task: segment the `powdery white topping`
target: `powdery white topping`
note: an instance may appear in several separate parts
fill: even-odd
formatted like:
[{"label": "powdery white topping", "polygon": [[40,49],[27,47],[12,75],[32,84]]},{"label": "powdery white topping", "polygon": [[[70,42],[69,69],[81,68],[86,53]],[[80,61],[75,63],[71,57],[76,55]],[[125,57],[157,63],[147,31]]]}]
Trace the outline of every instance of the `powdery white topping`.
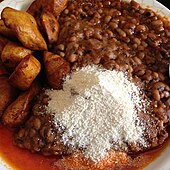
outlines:
[{"label": "powdery white topping", "polygon": [[91,159],[94,161],[98,161],[107,154],[107,151],[113,148],[111,142],[116,143],[115,147],[124,148],[125,143],[138,142],[142,145],[145,145],[144,139],[141,138],[144,130],[144,127],[140,125],[140,122],[137,116],[137,111],[140,111],[142,108],[140,96],[140,91],[135,84],[127,80],[126,76],[121,72],[113,71],[102,69],[96,66],[88,66],[72,73],[70,78],[65,81],[63,88],[63,90],[45,90],[50,99],[47,108],[48,111],[55,113],[56,121],[61,123],[66,129],[62,137],[65,144],[73,147],[74,148],[80,147],[84,149],[83,152],[86,157]]}]

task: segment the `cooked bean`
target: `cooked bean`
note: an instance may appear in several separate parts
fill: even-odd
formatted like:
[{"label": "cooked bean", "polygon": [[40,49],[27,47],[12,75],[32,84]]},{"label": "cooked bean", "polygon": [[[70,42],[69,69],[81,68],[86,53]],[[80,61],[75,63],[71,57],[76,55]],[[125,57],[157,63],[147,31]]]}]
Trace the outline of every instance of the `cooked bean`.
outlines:
[{"label": "cooked bean", "polygon": [[132,8],[136,10],[139,9],[140,5],[140,4],[132,0],[131,3]]},{"label": "cooked bean", "polygon": [[165,81],[165,77],[161,72],[157,73],[159,74],[159,77],[160,81]]},{"label": "cooked bean", "polygon": [[153,98],[157,101],[161,100],[159,99],[161,98],[158,90],[153,90]]},{"label": "cooked bean", "polygon": [[94,29],[92,28],[88,28],[90,29],[84,29],[84,33],[86,37],[87,38],[91,37],[93,35]]},{"label": "cooked bean", "polygon": [[138,45],[137,44],[133,44],[132,47],[133,49],[137,49]]},{"label": "cooked bean", "polygon": [[122,29],[118,28],[116,30],[121,37],[126,37],[126,34]]},{"label": "cooked bean", "polygon": [[87,43],[90,45],[90,48],[95,49],[101,49],[102,47],[102,42],[96,39],[89,39]]},{"label": "cooked bean", "polygon": [[124,28],[126,28],[134,30],[136,27],[136,25],[132,23],[129,23],[129,22],[125,24]]},{"label": "cooked bean", "polygon": [[80,24],[81,23],[77,22],[74,27],[75,32],[76,31],[80,29]]},{"label": "cooked bean", "polygon": [[64,51],[65,47],[64,44],[60,44],[57,46],[57,50],[58,49],[62,51]]},{"label": "cooked bean", "polygon": [[76,54],[72,54],[68,56],[67,59],[68,61],[72,63],[76,61],[77,61],[78,57]]},{"label": "cooked bean", "polygon": [[99,14],[102,14],[103,12],[102,8],[101,10],[100,8],[98,11]]},{"label": "cooked bean", "polygon": [[37,130],[39,130],[41,126],[41,122],[40,119],[36,118],[34,121],[34,128]]},{"label": "cooked bean", "polygon": [[58,55],[64,58],[65,57],[65,53],[63,52],[59,52]]},{"label": "cooked bean", "polygon": [[164,93],[162,93],[164,92],[160,93],[160,97],[161,99],[165,97]]},{"label": "cooked bean", "polygon": [[121,11],[120,11],[116,9],[111,9],[110,14],[110,15],[115,16],[121,16]]},{"label": "cooked bean", "polygon": [[142,33],[141,35],[141,39],[146,41],[148,37],[148,34],[146,33]]},{"label": "cooked bean", "polygon": [[21,129],[18,134],[18,137],[21,138],[25,136],[25,130],[23,129]]},{"label": "cooked bean", "polygon": [[145,74],[145,70],[143,69],[139,69],[136,73],[135,71],[136,75],[141,76],[143,76]]},{"label": "cooked bean", "polygon": [[109,15],[105,17],[104,21],[107,25],[109,23],[112,18],[113,17]]},{"label": "cooked bean", "polygon": [[56,136],[54,132],[53,133],[53,129],[49,128],[51,129],[48,129],[47,134],[47,141],[49,142],[53,142],[55,140],[55,136]]},{"label": "cooked bean", "polygon": [[154,28],[157,30],[155,31],[163,31],[164,30],[163,23],[161,20],[156,20],[151,23]]},{"label": "cooked bean", "polygon": [[170,107],[170,97],[166,100],[165,104]]},{"label": "cooked bean", "polygon": [[153,78],[159,80],[159,74],[157,72],[153,72],[152,74]]},{"label": "cooked bean", "polygon": [[135,31],[138,33],[138,32],[142,32],[146,31],[146,26],[142,25],[139,25],[137,26]]},{"label": "cooked bean", "polygon": [[100,63],[101,58],[99,56],[95,56],[91,59],[93,60],[93,64],[97,64],[96,65]]},{"label": "cooked bean", "polygon": [[144,76],[143,77],[144,80],[148,81],[148,82],[152,80],[153,78],[151,74],[152,73],[147,72],[149,71],[147,69],[146,72]]},{"label": "cooked bean", "polygon": [[46,131],[47,131],[46,127],[43,127],[40,131],[40,135],[44,138],[46,138]]},{"label": "cooked bean", "polygon": [[108,30],[106,30],[106,32],[108,36],[108,38],[112,38],[114,36],[112,31]]},{"label": "cooked bean", "polygon": [[144,9],[140,9],[139,12],[141,14],[142,14],[146,11]]},{"label": "cooked bean", "polygon": [[136,43],[138,45],[142,44],[141,43],[140,39],[135,37],[133,40],[135,44]]},{"label": "cooked bean", "polygon": [[66,9],[64,10],[64,14],[68,15],[67,14],[70,12],[68,11],[70,10]]},{"label": "cooked bean", "polygon": [[113,61],[106,61],[105,63],[104,61],[103,67],[109,70],[110,70],[114,69],[119,70],[119,65],[117,64]]},{"label": "cooked bean", "polygon": [[31,128],[29,131],[29,135],[30,137],[34,137],[37,132],[35,129]]},{"label": "cooked bean", "polygon": [[139,25],[139,21],[137,19],[133,18],[131,21],[133,24],[138,25]]},{"label": "cooked bean", "polygon": [[170,91],[170,87],[167,85],[166,84],[165,89],[166,91]]},{"label": "cooked bean", "polygon": [[138,55],[139,58],[142,59],[145,57],[145,53],[143,52],[139,52]]},{"label": "cooked bean", "polygon": [[158,82],[153,85],[153,89],[158,89],[159,91],[163,91],[165,89],[166,85],[162,82]]},{"label": "cooked bean", "polygon": [[74,36],[70,38],[69,41],[71,42],[75,42],[77,40],[76,36]]},{"label": "cooked bean", "polygon": [[138,66],[139,65],[143,63],[142,62],[138,57],[134,57],[134,60]]},{"label": "cooked bean", "polygon": [[169,38],[170,36],[170,30],[166,29],[165,30],[166,34]]},{"label": "cooked bean", "polygon": [[36,137],[33,138],[33,145],[34,143],[33,147],[34,145],[34,150],[38,152],[40,151],[40,144],[44,144],[43,143],[40,138]]},{"label": "cooked bean", "polygon": [[142,45],[145,49],[148,45],[147,42],[142,41]]},{"label": "cooked bean", "polygon": [[145,46],[139,45],[137,49],[140,51],[144,51],[145,48],[143,47]]},{"label": "cooked bean", "polygon": [[25,140],[24,146],[25,148],[30,149],[31,147],[31,145],[28,140],[27,143]]},{"label": "cooked bean", "polygon": [[113,30],[117,28],[118,28],[118,24],[116,22],[112,22],[111,21],[110,26]]},{"label": "cooked bean", "polygon": [[156,108],[154,110],[155,114],[156,112],[158,116],[161,116],[162,113],[164,113],[164,108],[160,107]]},{"label": "cooked bean", "polygon": [[92,35],[95,39],[102,40],[103,38],[101,34],[102,32],[102,30],[98,28],[95,28],[92,34]]},{"label": "cooked bean", "polygon": [[155,34],[153,33],[148,33],[148,36],[151,40],[155,40],[157,38]]}]

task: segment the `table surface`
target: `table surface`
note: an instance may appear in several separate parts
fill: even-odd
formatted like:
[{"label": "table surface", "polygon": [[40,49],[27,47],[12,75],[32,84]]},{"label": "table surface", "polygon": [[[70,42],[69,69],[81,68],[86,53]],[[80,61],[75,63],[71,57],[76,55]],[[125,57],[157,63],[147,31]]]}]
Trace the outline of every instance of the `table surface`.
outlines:
[{"label": "table surface", "polygon": [[158,1],[168,8],[170,9],[170,0],[156,0]]}]

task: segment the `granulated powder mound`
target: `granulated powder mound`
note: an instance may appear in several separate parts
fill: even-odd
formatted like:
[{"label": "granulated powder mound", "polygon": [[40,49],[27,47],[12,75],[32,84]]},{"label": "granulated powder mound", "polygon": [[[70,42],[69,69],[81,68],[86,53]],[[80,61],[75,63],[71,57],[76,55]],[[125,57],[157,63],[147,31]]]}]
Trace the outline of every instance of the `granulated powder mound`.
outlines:
[{"label": "granulated powder mound", "polygon": [[62,137],[64,144],[73,148],[83,148],[83,152],[84,156],[93,160],[94,161],[98,161],[106,155],[108,150],[113,149],[113,142],[115,148],[125,149],[127,143],[140,143],[140,145],[145,146],[145,141],[143,138],[143,133],[145,128],[140,121],[137,115],[139,111],[146,112],[148,102],[141,98],[141,91],[135,84],[128,80],[124,73],[113,70],[113,71],[103,69],[96,66],[87,66],[72,73],[70,77],[68,77],[63,86],[63,90],[45,90],[50,99],[48,103],[47,110],[55,114],[56,123],[60,122],[61,125],[65,127],[65,131]]}]

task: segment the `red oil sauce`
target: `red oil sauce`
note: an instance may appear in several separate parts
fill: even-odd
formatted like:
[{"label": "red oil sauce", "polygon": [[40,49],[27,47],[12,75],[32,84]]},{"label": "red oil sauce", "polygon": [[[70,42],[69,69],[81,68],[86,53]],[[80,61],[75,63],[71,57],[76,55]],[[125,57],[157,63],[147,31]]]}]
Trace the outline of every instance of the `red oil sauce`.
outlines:
[{"label": "red oil sauce", "polygon": [[[31,153],[25,149],[21,149],[14,145],[13,142],[13,132],[12,132],[5,128],[0,124],[0,157],[11,167],[16,170],[31,170],[29,169],[38,170],[59,170],[59,169],[56,165],[56,163],[58,159],[54,156],[46,157],[36,153]],[[159,156],[164,149],[170,145],[170,140],[167,140],[164,145],[152,151],[147,152],[139,155],[139,156],[134,159],[133,163],[125,168],[127,170],[133,170],[142,169],[145,167]]]},{"label": "red oil sauce", "polygon": [[56,157],[45,157],[39,154],[34,153],[30,153],[30,152],[24,149],[21,149],[14,145],[13,142],[13,132],[9,131],[6,127],[5,129],[1,124],[0,126],[0,155],[5,162],[11,167],[16,170],[32,170],[58,170],[60,169],[55,166],[55,163],[57,159]]}]

